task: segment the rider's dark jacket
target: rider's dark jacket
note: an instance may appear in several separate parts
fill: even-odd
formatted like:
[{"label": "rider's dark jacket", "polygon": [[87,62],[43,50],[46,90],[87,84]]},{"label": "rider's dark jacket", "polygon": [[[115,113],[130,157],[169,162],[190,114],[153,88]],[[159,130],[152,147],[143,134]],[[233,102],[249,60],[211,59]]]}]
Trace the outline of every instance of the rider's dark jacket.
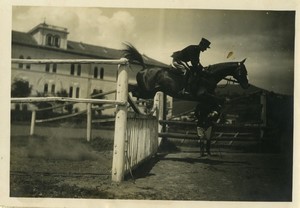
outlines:
[{"label": "rider's dark jacket", "polygon": [[193,67],[193,69],[198,69],[202,70],[203,68],[202,64],[201,66],[199,55],[200,57],[200,49],[199,45],[190,45],[185,48],[179,51],[174,52],[171,57],[173,58],[173,61],[182,61],[186,63],[190,61]]}]

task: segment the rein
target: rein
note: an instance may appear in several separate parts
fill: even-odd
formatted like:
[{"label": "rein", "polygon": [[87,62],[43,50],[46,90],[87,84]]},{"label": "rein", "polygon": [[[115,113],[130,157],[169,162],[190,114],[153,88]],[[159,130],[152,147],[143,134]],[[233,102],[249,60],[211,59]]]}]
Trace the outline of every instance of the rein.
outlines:
[{"label": "rein", "polygon": [[238,81],[234,79],[226,78],[222,78],[227,81],[228,81],[227,84],[229,82],[238,83]]},{"label": "rein", "polygon": [[222,78],[227,81],[225,85],[225,86],[222,87],[218,86],[216,87],[220,88],[224,88],[227,87],[230,82],[234,83],[238,83],[239,82],[233,79],[227,78]]}]

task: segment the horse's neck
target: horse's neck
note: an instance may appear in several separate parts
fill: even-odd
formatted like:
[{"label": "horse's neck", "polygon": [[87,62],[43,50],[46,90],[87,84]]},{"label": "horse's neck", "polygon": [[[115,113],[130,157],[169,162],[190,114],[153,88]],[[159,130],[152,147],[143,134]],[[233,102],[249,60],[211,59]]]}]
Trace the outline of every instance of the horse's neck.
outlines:
[{"label": "horse's neck", "polygon": [[212,67],[212,74],[215,79],[217,82],[217,83],[221,81],[221,80],[227,76],[233,75],[234,72],[237,66],[237,63],[231,62],[233,63],[227,63],[214,65],[210,66]]}]

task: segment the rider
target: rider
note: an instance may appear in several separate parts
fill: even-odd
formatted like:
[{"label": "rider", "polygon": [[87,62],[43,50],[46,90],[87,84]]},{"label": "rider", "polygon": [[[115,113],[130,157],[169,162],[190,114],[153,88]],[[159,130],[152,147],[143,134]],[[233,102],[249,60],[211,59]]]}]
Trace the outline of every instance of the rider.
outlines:
[{"label": "rider", "polygon": [[212,129],[216,121],[218,120],[219,116],[219,111],[221,110],[221,106],[219,105],[215,106],[208,103],[203,102],[198,104],[195,110],[195,116],[197,119],[197,134],[199,138],[200,142],[200,150],[201,156],[204,156],[204,145],[206,141],[206,151],[209,156],[211,155],[210,150],[211,139]]},{"label": "rider", "polygon": [[[188,86],[189,76],[189,70],[191,69],[196,71],[198,69],[201,75],[203,75],[203,67],[201,63],[200,62],[200,52],[204,52],[208,48],[210,48],[210,41],[209,41],[203,37],[198,45],[190,45],[183,49],[179,51],[174,52],[171,57],[173,58],[172,65],[175,68],[182,70],[185,75],[185,81],[184,88],[178,93],[181,94],[188,94],[190,93],[186,92],[186,87]],[[188,62],[191,62],[192,68],[189,66]]]}]

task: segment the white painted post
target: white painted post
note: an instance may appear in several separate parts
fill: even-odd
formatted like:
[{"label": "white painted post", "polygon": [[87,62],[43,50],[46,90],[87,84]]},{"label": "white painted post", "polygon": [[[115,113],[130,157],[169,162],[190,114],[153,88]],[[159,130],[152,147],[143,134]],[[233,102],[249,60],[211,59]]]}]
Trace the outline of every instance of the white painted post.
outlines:
[{"label": "white painted post", "polygon": [[91,108],[92,104],[90,103],[88,103],[87,106],[87,141],[89,142],[91,140],[92,126],[92,112]]},{"label": "white painted post", "polygon": [[34,135],[35,124],[36,118],[36,110],[32,110],[31,124],[30,131],[30,136]]},{"label": "white painted post", "polygon": [[[127,105],[118,105],[116,109],[115,125],[114,142],[113,158],[112,171],[112,181],[116,182],[120,182],[124,179],[125,165],[125,144],[126,140],[127,120]],[[116,100],[128,103],[127,102],[128,96],[128,77],[127,64],[119,65],[118,73],[117,88],[117,95]]]},{"label": "white painted post", "polygon": [[[163,98],[163,92],[157,92],[155,96],[155,103],[153,104],[157,105],[156,114],[158,121],[163,120],[164,118],[164,110],[163,103],[164,105]],[[161,133],[163,130],[163,125],[158,122],[158,133]],[[160,145],[162,138],[163,137],[158,137],[158,146]]]}]

